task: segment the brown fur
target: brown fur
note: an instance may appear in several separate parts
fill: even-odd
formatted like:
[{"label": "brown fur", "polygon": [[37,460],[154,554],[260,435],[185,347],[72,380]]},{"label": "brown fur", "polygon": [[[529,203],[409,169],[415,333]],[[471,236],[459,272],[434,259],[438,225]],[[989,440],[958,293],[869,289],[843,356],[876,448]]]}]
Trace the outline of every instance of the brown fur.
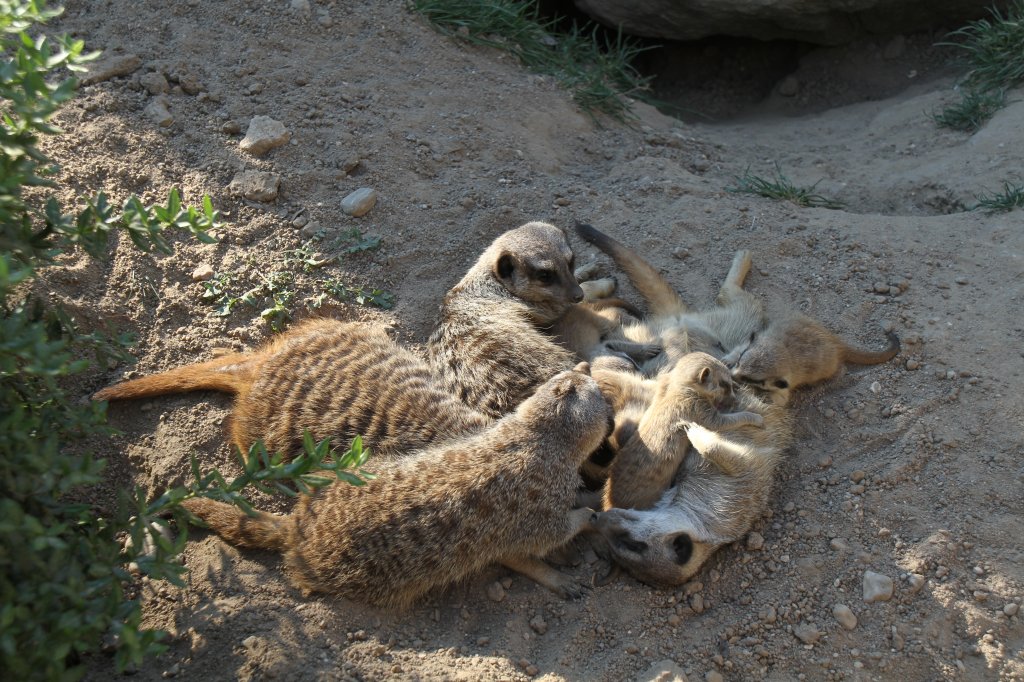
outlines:
[{"label": "brown fur", "polygon": [[253,518],[233,506],[208,500],[191,500],[185,505],[233,544],[283,550],[292,581],[305,590],[334,593],[388,607],[406,607],[432,589],[456,582],[497,561],[524,572],[566,597],[579,592],[578,584],[537,559],[590,526],[594,512],[588,509],[571,510],[578,482],[577,468],[606,435],[610,412],[594,380],[579,371],[568,371],[551,378],[512,413],[481,432],[378,466],[377,478],[360,487],[337,483],[303,498],[293,513],[285,517],[260,512]]},{"label": "brown fur", "polygon": [[734,348],[723,359],[732,369],[733,375],[739,380],[771,393],[774,401],[784,405],[788,400],[790,391],[796,388],[821,382],[836,376],[842,371],[845,363],[862,364],[879,364],[894,358],[901,351],[898,336],[891,332],[887,333],[889,347],[880,351],[870,351],[853,347],[827,329],[818,321],[801,314],[790,313],[771,318],[764,329],[754,333],[746,342]]},{"label": "brown fur", "polygon": [[549,333],[550,327],[585,295],[573,275],[574,256],[564,233],[553,225],[531,222],[505,233],[496,239],[463,278],[447,294],[441,307],[439,323],[428,342],[428,355],[435,373],[445,389],[472,407],[493,416],[505,414],[532,393],[534,389],[556,373],[572,367],[576,361],[572,353],[559,345]]},{"label": "brown fur", "polygon": [[232,355],[111,386],[93,395],[96,400],[112,400],[195,390],[221,390],[237,394],[231,421],[232,442],[244,452],[257,440],[262,440],[269,450],[292,456],[301,451],[304,428],[309,430],[316,440],[330,437],[335,446],[345,446],[358,434],[377,455],[389,456],[422,448],[441,439],[480,429],[492,420],[441,390],[424,360],[394,342],[383,330],[363,324],[321,319],[299,325],[253,353]]},{"label": "brown fur", "polygon": [[687,451],[686,429],[694,422],[710,430],[727,430],[749,425],[762,426],[762,416],[752,412],[725,412],[736,405],[734,383],[725,365],[706,353],[695,352],[683,356],[670,371],[663,372],[656,380],[645,380],[635,373],[594,369],[594,375],[615,410],[615,425],[611,441],[617,453],[611,465],[604,490],[603,509],[617,507],[645,509],[654,505],[669,486]]}]

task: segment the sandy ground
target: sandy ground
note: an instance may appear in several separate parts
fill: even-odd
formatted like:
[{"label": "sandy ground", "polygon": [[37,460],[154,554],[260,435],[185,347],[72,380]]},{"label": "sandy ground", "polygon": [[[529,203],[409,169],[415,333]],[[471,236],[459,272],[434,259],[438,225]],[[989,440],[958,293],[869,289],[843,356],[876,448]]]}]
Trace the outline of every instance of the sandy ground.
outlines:
[{"label": "sandy ground", "polygon": [[[312,2],[308,13],[283,0],[202,2],[82,0],[57,25],[110,56],[137,54],[140,69],[86,87],[58,118],[67,135],[46,145],[62,165],[66,196],[105,189],[119,200],[134,192],[153,202],[178,185],[189,202],[209,193],[227,221],[216,246],[177,237],[174,256],[142,255],[121,240],[105,264],[72,259],[45,274],[39,288],[69,307],[87,327],[108,324],[138,334],[136,372],[147,373],[206,358],[218,346],[252,348],[272,334],[255,308],[240,304],[220,318],[192,274],[201,263],[233,276],[237,294],[260,283],[260,273],[291,272],[294,317],[306,317],[328,278],[395,294],[392,311],[338,303],[320,309],[339,318],[385,320],[405,343],[423,343],[442,295],[496,235],[527,220],[586,221],[627,242],[655,263],[693,305],[709,303],[737,248],[754,251],[750,290],[801,308],[865,346],[882,344],[881,326],[891,324],[903,338],[904,352],[888,365],[853,369],[793,401],[798,437],[781,468],[769,511],[755,529],[765,542],[740,542],[718,553],[694,580],[674,591],[659,591],[626,578],[567,603],[497,567],[398,616],[332,597],[303,598],[283,580],[278,556],[233,548],[198,531],[185,552],[189,586],[141,585],[146,625],[170,631],[168,652],[143,664],[134,679],[460,679],[633,680],[671,669],[694,680],[1022,679],[1024,632],[1017,610],[1024,594],[1021,372],[1024,213],[961,212],[977,192],[1020,178],[1024,149],[1024,105],[1019,98],[974,135],[937,130],[926,113],[953,99],[951,72],[930,47],[934,36],[810,52],[800,61],[792,98],[773,93],[725,123],[681,123],[640,105],[634,126],[591,119],[548,79],[526,73],[502,54],[451,43],[397,2]],[[153,492],[188,478],[188,455],[228,472],[237,470],[225,442],[226,395],[198,394],[112,406],[109,417],[124,435],[94,445],[109,459],[109,485],[96,493],[100,505],[112,506],[118,487],[138,484]],[[791,179],[847,203],[844,210],[810,209],[724,191],[744,169],[769,175],[777,161]],[[308,273],[284,255],[304,243],[295,219],[320,223],[320,254],[340,254],[354,228],[383,242]],[[241,133],[255,115],[271,116],[289,129],[292,141],[257,158],[239,150]],[[242,168],[280,174],[280,196],[264,203],[232,195],[227,185]],[[361,186],[379,192],[377,205],[359,220],[342,214],[339,200]],[[606,567],[587,540],[580,540],[575,564],[563,568],[585,582]],[[868,604],[861,595],[866,570],[894,579],[892,599]],[[160,86],[154,72],[169,79],[167,128],[146,111]],[[82,378],[81,396],[123,377],[129,368],[117,367]],[[99,653],[89,661],[90,680],[113,678],[112,659]],[[858,623],[849,631],[832,614],[837,603],[850,607]],[[487,597],[494,582],[503,584],[503,601]],[[693,101],[716,96],[706,83]],[[598,255],[577,243],[582,262]]]}]

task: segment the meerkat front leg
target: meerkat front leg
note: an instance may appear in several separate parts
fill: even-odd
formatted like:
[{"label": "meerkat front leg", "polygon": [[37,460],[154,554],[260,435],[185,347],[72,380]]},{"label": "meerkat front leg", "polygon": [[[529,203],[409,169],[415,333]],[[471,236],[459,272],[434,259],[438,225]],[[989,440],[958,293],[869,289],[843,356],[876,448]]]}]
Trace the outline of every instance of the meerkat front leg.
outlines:
[{"label": "meerkat front leg", "polygon": [[[504,559],[501,564],[530,578],[565,599],[577,599],[583,596],[589,588],[567,575],[553,568],[537,557],[525,556]],[[580,532],[596,529],[596,512],[589,508],[578,508],[569,511],[566,516],[567,524],[566,533],[558,545],[567,543]]]},{"label": "meerkat front leg", "polygon": [[584,301],[595,301],[599,299],[610,297],[615,291],[617,287],[617,281],[613,278],[604,278],[596,280],[580,281],[579,283],[584,292]]},{"label": "meerkat front leg", "polygon": [[725,413],[717,412],[712,416],[704,426],[713,429],[726,429],[737,428],[743,426],[748,426],[763,427],[764,423],[763,417],[759,414],[747,411],[741,411],[739,412]]}]

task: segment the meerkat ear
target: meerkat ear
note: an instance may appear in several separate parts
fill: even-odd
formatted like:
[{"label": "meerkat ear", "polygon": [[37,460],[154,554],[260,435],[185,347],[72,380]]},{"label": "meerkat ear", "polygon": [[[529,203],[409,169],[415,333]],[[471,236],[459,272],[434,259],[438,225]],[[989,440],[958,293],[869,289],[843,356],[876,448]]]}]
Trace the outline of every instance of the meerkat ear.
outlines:
[{"label": "meerkat ear", "polygon": [[494,270],[499,279],[504,280],[509,279],[515,269],[515,263],[513,258],[509,253],[504,253],[497,259]]},{"label": "meerkat ear", "polygon": [[589,362],[584,361],[577,364],[573,369],[575,371],[589,376],[591,373],[591,368]]},{"label": "meerkat ear", "polygon": [[710,367],[703,367],[699,372],[697,377],[697,381],[702,384],[707,381],[711,372]]},{"label": "meerkat ear", "polygon": [[786,389],[789,387],[789,383],[783,379],[779,379],[775,381],[774,380],[773,384],[776,388],[781,389]]}]

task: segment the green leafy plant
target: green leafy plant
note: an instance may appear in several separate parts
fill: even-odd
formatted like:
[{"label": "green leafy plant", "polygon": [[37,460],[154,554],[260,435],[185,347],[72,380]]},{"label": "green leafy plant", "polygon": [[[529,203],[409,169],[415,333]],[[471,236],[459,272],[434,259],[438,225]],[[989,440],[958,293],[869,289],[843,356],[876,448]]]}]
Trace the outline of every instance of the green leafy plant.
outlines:
[{"label": "green leafy plant", "polygon": [[729,192],[755,195],[778,200],[787,200],[800,206],[809,207],[821,207],[831,209],[838,209],[843,207],[842,203],[814,192],[818,182],[808,187],[800,187],[793,184],[782,172],[776,162],[774,178],[768,179],[751,173],[748,167],[741,176],[735,176],[736,185],[725,188]]},{"label": "green leafy plant", "polygon": [[976,196],[977,203],[971,210],[983,210],[990,213],[1011,211],[1016,208],[1024,208],[1024,184],[1015,184],[1005,180],[1001,192],[982,193]]},{"label": "green leafy plant", "polygon": [[974,21],[948,35],[951,40],[940,44],[954,47],[961,51],[967,71],[959,85],[962,90],[961,101],[932,116],[938,125],[966,131],[974,131],[1005,104],[1005,92],[1024,81],[1024,0],[1012,0],[1003,13],[997,6],[990,9],[990,17]]},{"label": "green leafy plant", "polygon": [[374,288],[368,290],[361,286],[349,287],[339,280],[332,278],[322,282],[324,291],[312,301],[311,307],[319,308],[328,296],[338,301],[343,302],[353,301],[360,305],[389,309],[394,306],[394,295],[386,291]]},{"label": "green leafy plant", "polygon": [[[49,120],[77,88],[73,75],[92,55],[84,55],[82,41],[30,36],[29,31],[60,12],[39,0],[0,0],[0,259],[0,670],[6,680],[70,680],[82,675],[81,655],[97,650],[108,639],[117,643],[116,662],[122,668],[159,649],[159,632],[140,629],[141,609],[128,590],[131,565],[152,577],[178,581],[182,568],[170,559],[183,547],[184,536],[173,539],[164,534],[168,522],[159,514],[174,513],[178,503],[190,495],[212,496],[242,504],[236,494],[246,485],[278,489],[286,480],[305,491],[331,478],[314,470],[360,466],[365,459],[361,445],[332,464],[324,461],[330,446],[306,444],[307,456],[287,463],[258,451],[247,458],[245,476],[226,484],[216,471],[202,475],[191,488],[173,490],[148,503],[141,491],[122,494],[119,504],[100,507],[91,501],[90,488],[102,482],[105,462],[88,452],[88,440],[110,435],[103,403],[81,402],[68,388],[68,379],[112,358],[126,359],[126,337],[111,340],[101,329],[83,330],[68,314],[42,297],[33,295],[33,284],[46,269],[63,267],[57,257],[82,251],[93,257],[105,257],[111,232],[122,232],[142,251],[171,252],[171,233],[186,232],[203,241],[213,241],[207,232],[220,223],[209,197],[197,208],[183,205],[178,190],[170,190],[166,203],[147,206],[133,196],[116,209],[103,194],[82,201],[79,207],[67,213],[49,192],[59,179],[57,166],[38,148],[41,137],[61,133]],[[354,474],[338,470],[334,473],[349,482]]]},{"label": "green leafy plant", "polygon": [[526,67],[535,72],[551,76],[572,93],[574,98],[585,110],[605,113],[621,120],[629,115],[629,105],[622,95],[636,98],[646,96],[650,79],[642,76],[633,68],[632,61],[645,49],[618,33],[614,39],[601,37],[605,35],[595,23],[582,27],[575,24],[566,32],[558,31],[559,19],[543,20],[534,0],[413,0],[412,6],[446,34],[472,43],[496,48],[511,53]]}]

